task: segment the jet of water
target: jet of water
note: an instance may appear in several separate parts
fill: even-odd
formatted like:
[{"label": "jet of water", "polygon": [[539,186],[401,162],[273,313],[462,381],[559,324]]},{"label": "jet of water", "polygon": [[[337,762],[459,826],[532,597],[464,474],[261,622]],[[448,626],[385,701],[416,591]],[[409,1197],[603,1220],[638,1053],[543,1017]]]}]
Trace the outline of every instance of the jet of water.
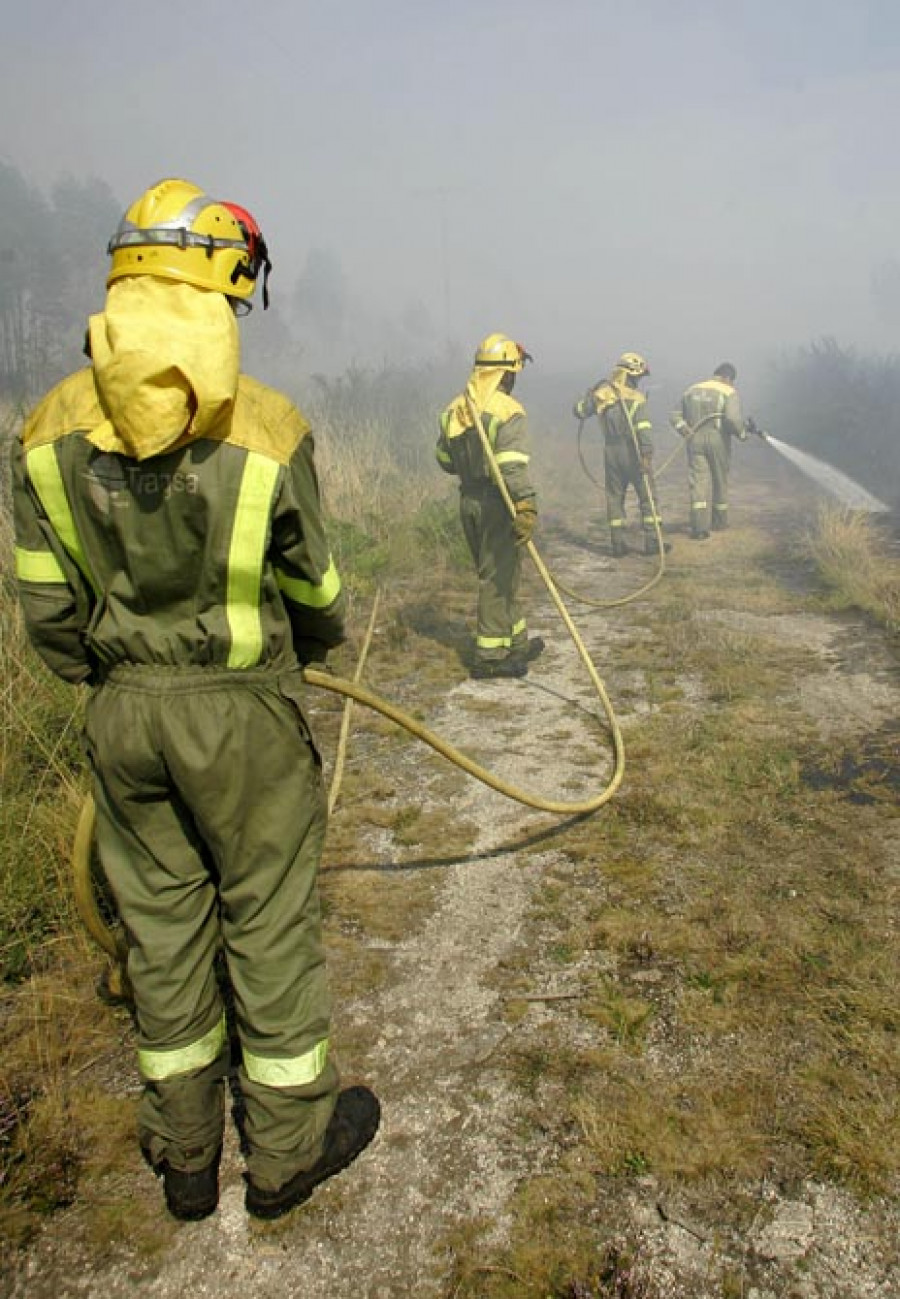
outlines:
[{"label": "jet of water", "polygon": [[772,436],[767,434],[766,441],[816,483],[850,509],[855,509],[872,513],[889,511],[890,507],[881,501],[854,480],[833,466]]}]

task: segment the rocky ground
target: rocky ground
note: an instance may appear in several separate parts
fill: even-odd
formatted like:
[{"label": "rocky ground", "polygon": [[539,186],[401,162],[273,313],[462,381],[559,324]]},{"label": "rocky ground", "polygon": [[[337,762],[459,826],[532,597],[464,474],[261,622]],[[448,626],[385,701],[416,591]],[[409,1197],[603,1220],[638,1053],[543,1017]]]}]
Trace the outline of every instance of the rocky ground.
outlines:
[{"label": "rocky ground", "polygon": [[[522,1180],[551,1166],[556,1155],[548,1139],[518,1123],[519,1098],[503,1059],[513,1033],[498,986],[504,959],[527,938],[533,895],[546,871],[564,867],[565,828],[555,819],[499,795],[473,780],[439,780],[439,798],[451,797],[458,819],[478,828],[456,861],[443,842],[405,851],[402,867],[409,873],[430,871],[434,890],[429,915],[406,936],[390,943],[358,933],[354,940],[382,960],[389,974],[373,989],[347,990],[338,1005],[334,1033],[349,1079],[366,1079],[381,1096],[385,1118],[377,1138],[350,1171],[320,1189],[309,1204],[274,1227],[260,1227],[246,1218],[236,1139],[226,1146],[219,1212],[194,1225],[168,1225],[156,1183],[135,1157],[131,1172],[108,1187],[107,1195],[124,1206],[117,1244],[99,1251],[86,1235],[79,1201],[52,1217],[26,1254],[15,1259],[0,1289],[15,1299],[133,1296],[290,1299],[300,1295],[333,1299],[438,1299],[455,1294],[447,1243],[456,1228],[474,1218],[490,1221],[494,1241],[502,1241],[509,1224],[511,1193]],[[748,1299],[864,1299],[900,1295],[900,1265],[893,1247],[900,1225],[900,1200],[861,1203],[835,1186],[808,1180],[787,1197],[775,1186],[759,1188],[759,1210],[749,1231],[729,1233],[667,1199],[649,1174],[624,1186],[617,1210],[624,1231],[641,1240],[645,1290],[616,1293],[668,1298],[717,1299],[721,1258],[754,1259],[753,1279],[734,1292]],[[546,635],[548,648],[525,682],[462,682],[421,705],[430,726],[517,785],[565,798],[589,797],[610,777],[609,755],[600,748],[594,771],[585,766],[586,745],[596,750],[596,699],[547,602],[536,593],[532,631]],[[743,626],[758,618],[768,638],[814,651],[825,669],[795,686],[803,707],[827,735],[850,733],[897,717],[900,698],[895,645],[861,619],[804,613],[753,614],[719,609],[696,614]],[[798,477],[757,455],[747,456],[736,475],[733,512],[792,533],[814,501]],[[628,580],[596,546],[577,545],[559,520],[547,524],[552,567],[577,588],[620,593]],[[604,678],[618,639],[652,620],[653,596],[612,613],[573,607],[573,614]],[[389,833],[372,828],[354,850],[354,869],[371,872],[372,888],[398,858]],[[435,762],[412,749],[393,773],[403,799],[429,798]],[[548,985],[515,1032],[535,1036],[561,1006],[551,998],[564,990]],[[671,568],[694,565],[699,551],[675,528]],[[131,1227],[157,1217],[161,1234],[149,1251]],[[643,708],[639,699],[622,715],[625,743]],[[900,833],[886,821],[882,831],[891,836],[900,873]],[[131,1086],[126,1054],[115,1086]]]}]

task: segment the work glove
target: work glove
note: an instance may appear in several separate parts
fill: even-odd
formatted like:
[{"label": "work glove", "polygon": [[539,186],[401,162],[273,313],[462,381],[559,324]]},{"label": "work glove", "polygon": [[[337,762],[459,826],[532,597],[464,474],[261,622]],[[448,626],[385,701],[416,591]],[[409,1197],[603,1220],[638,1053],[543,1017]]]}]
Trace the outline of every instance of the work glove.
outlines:
[{"label": "work glove", "polygon": [[513,521],[513,526],[517,545],[524,546],[532,539],[537,520],[537,510],[533,499],[527,498],[515,503],[515,517]]},{"label": "work glove", "polygon": [[674,430],[682,437],[687,437],[690,431],[689,426],[684,418],[678,411],[670,413],[669,421]]},{"label": "work glove", "polygon": [[652,453],[648,452],[643,452],[640,457],[640,465],[642,472],[646,475],[650,475],[652,472]]}]

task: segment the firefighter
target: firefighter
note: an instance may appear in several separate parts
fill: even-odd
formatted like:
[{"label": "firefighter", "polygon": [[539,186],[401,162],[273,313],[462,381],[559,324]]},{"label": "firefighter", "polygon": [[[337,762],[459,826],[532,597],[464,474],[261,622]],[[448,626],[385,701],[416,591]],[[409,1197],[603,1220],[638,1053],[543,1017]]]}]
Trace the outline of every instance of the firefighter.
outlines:
[{"label": "firefighter", "polygon": [[698,540],[709,539],[711,530],[722,530],[728,526],[728,486],[732,437],[743,441],[747,436],[740,397],[735,386],[736,369],[730,362],[724,362],[715,369],[713,376],[689,387],[682,396],[681,407],[673,421],[676,430],[686,438],[690,500],[690,536]]},{"label": "firefighter", "polygon": [[261,271],[265,286],[270,264],[260,230],[246,210],[211,198],[187,180],[169,179],[152,186],[129,208],[111,240],[105,309],[89,319],[89,364],[55,386],[31,415],[13,454],[17,576],[26,625],[39,655],[64,681],[88,685],[85,731],[96,806],[96,845],[127,935],[127,971],[134,992],[140,1077],[138,1140],[176,1219],[201,1219],[217,1207],[229,1044],[216,964],[224,957],[241,1051],[237,1079],[243,1103],[248,1212],[276,1218],[349,1163],[373,1138],[379,1122],[379,1101],[365,1086],[341,1090],[329,1047],[330,1002],[326,979],[316,876],[326,827],[321,763],[303,714],[301,665],[320,661],[343,639],[344,598],[323,527],[310,428],[288,398],[240,372],[237,314],[247,309]]},{"label": "firefighter", "polygon": [[[459,478],[461,524],[478,576],[478,593],[474,665],[470,674],[477,679],[526,676],[529,663],[543,651],[544,643],[540,637],[529,638],[519,598],[522,547],[530,541],[537,521],[536,494],[529,475],[530,456],[526,414],[521,404],[511,396],[516,377],[530,356],[520,345],[501,333],[492,333],[478,347],[467,389],[453,400],[442,413],[436,455],[442,470]],[[514,519],[493,477],[471,409],[475,405],[515,510]]]},{"label": "firefighter", "polygon": [[[652,473],[653,441],[646,396],[638,388],[640,381],[650,374],[646,359],[634,352],[625,352],[620,357],[609,378],[601,381],[574,405],[574,414],[581,422],[597,414],[603,432],[606,509],[613,557],[624,557],[628,552],[625,537],[625,500],[628,487],[633,487],[639,499],[645,554],[658,554],[657,525],[661,525]],[[671,548],[664,542],[665,551]]]}]

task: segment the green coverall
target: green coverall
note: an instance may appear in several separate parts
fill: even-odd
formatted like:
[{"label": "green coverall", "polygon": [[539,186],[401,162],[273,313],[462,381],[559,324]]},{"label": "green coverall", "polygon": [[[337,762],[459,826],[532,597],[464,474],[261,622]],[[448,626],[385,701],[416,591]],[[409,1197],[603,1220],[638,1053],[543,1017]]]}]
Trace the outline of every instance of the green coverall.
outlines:
[{"label": "green coverall", "polygon": [[657,554],[656,525],[662,522],[654,507],[656,496],[650,465],[653,451],[652,426],[646,406],[646,396],[627,382],[602,381],[575,404],[574,413],[581,421],[597,414],[603,434],[606,511],[613,555],[626,554],[624,535],[626,493],[629,486],[633,487],[639,499],[645,553]]},{"label": "green coverall", "polygon": [[740,398],[736,389],[722,378],[714,377],[692,385],[683,395],[681,405],[682,416],[687,425],[698,430],[688,437],[687,448],[690,501],[690,529],[693,536],[705,536],[712,529],[726,529],[728,521],[728,482],[731,458],[731,437],[743,440],[746,436]]},{"label": "green coverall", "polygon": [[[460,520],[477,573],[476,655],[480,660],[497,661],[528,643],[527,624],[519,599],[521,572],[521,548],[517,545],[512,518],[500,492],[492,478],[481,439],[465,405],[465,394],[461,394],[442,412],[436,454],[441,469],[460,478]],[[535,499],[535,493],[529,477],[530,455],[526,413],[520,403],[499,389],[486,401],[481,420],[513,503]]]},{"label": "green coverall", "polygon": [[328,1055],[330,1000],[325,974],[317,880],[326,816],[319,759],[302,712],[300,664],[320,658],[343,638],[343,595],[323,530],[309,427],[287,398],[242,375],[230,410],[204,436],[180,438],[170,449],[142,460],[100,450],[88,439],[110,413],[101,404],[95,370],[88,367],[52,389],[29,420],[13,455],[17,577],[26,624],[34,645],[51,669],[70,683],[88,683],[86,739],[96,801],[98,850],[127,934],[127,971],[135,994],[140,1072],[145,1085],[138,1116],[139,1142],[152,1163],[192,1171],[208,1166],[221,1148],[229,1048],[214,961],[220,948],[226,960],[242,1054],[238,1078],[244,1102],[248,1171],[257,1185],[274,1190],[318,1159],[337,1094],[337,1072]]}]

